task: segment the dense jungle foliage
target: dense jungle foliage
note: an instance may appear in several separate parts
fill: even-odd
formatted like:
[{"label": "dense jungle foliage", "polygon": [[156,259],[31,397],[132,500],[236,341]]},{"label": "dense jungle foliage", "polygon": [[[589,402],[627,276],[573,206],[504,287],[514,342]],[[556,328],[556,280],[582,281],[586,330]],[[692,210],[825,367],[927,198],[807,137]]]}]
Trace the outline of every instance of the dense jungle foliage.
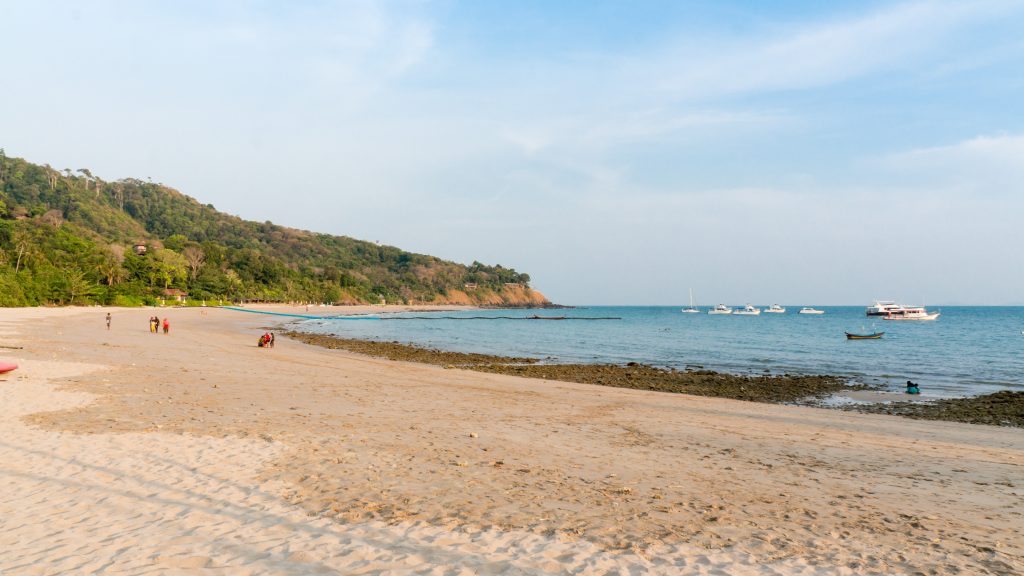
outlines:
[{"label": "dense jungle foliage", "polygon": [[182,291],[192,300],[325,302],[344,303],[446,302],[451,291],[473,301],[494,300],[507,284],[528,285],[529,276],[508,268],[474,263],[468,266],[365,241],[248,221],[226,214],[166,186],[130,178],[107,183],[86,169],[60,171],[6,156],[0,148],[0,306],[88,304],[131,305],[152,304]]}]

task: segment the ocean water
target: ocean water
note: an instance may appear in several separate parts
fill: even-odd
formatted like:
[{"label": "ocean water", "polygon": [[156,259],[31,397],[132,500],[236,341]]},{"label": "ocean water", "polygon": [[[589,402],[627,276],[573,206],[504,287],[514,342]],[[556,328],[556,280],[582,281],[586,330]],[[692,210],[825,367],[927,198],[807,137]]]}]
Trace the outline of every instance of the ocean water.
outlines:
[{"label": "ocean water", "polygon": [[[864,307],[817,307],[827,312],[822,316],[798,315],[799,306],[787,306],[787,313],[752,316],[734,316],[681,313],[679,307],[584,307],[560,310],[494,310],[380,315],[361,322],[342,319],[310,319],[295,322],[295,329],[344,337],[393,341],[457,351],[533,357],[560,363],[625,363],[630,361],[680,369],[699,367],[742,374],[829,374],[846,376],[858,381],[901,391],[907,379],[920,383],[926,395],[944,397],[971,396],[1006,389],[1024,391],[1024,307],[958,307],[928,308],[943,312],[937,321],[888,321],[864,316]],[[524,318],[532,316],[616,317],[621,319],[552,321],[512,319],[476,320],[471,316]],[[886,331],[881,340],[847,341],[843,332],[877,331]]]}]

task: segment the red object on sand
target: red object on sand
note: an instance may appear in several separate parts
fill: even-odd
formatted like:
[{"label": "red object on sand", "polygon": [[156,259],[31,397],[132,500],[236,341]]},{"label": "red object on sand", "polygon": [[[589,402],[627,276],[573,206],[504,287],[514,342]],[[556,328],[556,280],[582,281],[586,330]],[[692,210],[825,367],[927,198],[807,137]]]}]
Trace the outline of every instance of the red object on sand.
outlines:
[{"label": "red object on sand", "polygon": [[18,368],[18,364],[0,362],[0,374],[9,372],[14,370]]}]

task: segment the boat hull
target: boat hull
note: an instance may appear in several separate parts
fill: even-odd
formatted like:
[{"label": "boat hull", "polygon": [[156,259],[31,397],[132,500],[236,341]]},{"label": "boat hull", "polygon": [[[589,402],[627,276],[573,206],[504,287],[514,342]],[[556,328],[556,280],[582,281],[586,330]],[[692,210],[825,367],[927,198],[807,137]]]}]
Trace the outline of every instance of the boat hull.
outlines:
[{"label": "boat hull", "polygon": [[875,339],[879,339],[886,333],[881,332],[870,334],[857,334],[846,332],[846,338],[849,340],[860,340]]},{"label": "boat hull", "polygon": [[890,314],[883,317],[884,320],[903,321],[932,321],[937,320],[941,313],[937,312],[935,313],[907,315],[898,315]]}]

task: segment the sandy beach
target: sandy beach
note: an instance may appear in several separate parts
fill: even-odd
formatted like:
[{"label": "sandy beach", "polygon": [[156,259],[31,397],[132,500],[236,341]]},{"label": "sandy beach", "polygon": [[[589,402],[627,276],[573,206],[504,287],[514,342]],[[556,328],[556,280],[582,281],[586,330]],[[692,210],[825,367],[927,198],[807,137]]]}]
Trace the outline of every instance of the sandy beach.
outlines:
[{"label": "sandy beach", "polygon": [[[278,338],[274,349],[256,348],[257,337],[279,318],[218,309],[135,309],[71,308],[0,310],[1,361],[16,361],[21,368],[0,378],[0,574],[118,573],[123,574],[565,574],[1024,574],[1024,430],[557,382],[378,359]],[[145,320],[154,313],[170,319],[170,334],[149,334]],[[104,315],[113,314],[112,330],[105,330]]]}]

